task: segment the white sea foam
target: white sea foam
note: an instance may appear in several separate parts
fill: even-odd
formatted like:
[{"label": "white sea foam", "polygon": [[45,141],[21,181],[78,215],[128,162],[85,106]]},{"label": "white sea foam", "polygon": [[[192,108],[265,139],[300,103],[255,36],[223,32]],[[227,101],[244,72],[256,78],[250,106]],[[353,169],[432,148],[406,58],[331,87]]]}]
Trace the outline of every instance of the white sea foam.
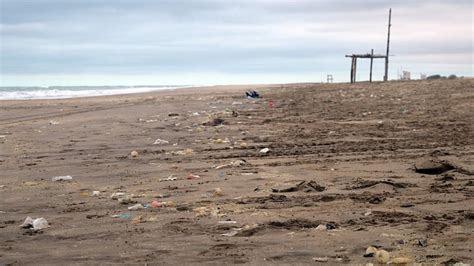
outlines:
[{"label": "white sea foam", "polygon": [[142,86],[138,87],[110,87],[105,87],[29,87],[0,87],[0,100],[16,100],[39,99],[50,99],[69,98],[84,97],[97,96],[123,94],[137,93],[161,90],[170,90],[180,88],[193,87],[191,86],[152,86],[146,87]]}]

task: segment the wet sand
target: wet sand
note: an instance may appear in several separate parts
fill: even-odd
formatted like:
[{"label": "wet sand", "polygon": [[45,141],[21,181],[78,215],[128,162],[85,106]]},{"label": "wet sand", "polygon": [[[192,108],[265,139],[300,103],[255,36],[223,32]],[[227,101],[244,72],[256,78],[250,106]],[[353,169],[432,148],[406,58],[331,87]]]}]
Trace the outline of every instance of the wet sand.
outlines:
[{"label": "wet sand", "polygon": [[[89,98],[17,101],[0,101],[0,264],[84,264],[123,263],[127,264],[230,263],[265,264],[364,263],[373,262],[374,258],[363,256],[368,245],[383,248],[393,257],[404,256],[420,263],[473,263],[474,197],[474,79],[455,80],[344,84],[310,84],[218,87]],[[41,230],[19,228],[27,216],[46,218],[51,227]],[[257,87],[263,99],[245,99],[245,90]],[[53,182],[51,177],[67,175],[74,177],[71,181]],[[422,169],[424,161],[448,167]],[[115,192],[123,192],[122,203],[109,197]],[[127,208],[138,203],[147,208],[134,211]],[[158,138],[169,143],[153,144]],[[93,191],[100,191],[100,195],[92,196]]]}]

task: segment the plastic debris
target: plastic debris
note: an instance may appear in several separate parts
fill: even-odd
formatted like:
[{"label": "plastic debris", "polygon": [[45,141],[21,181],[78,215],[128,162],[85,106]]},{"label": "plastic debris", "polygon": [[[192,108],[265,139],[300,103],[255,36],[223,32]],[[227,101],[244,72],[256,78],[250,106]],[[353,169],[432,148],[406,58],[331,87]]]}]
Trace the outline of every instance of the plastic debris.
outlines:
[{"label": "plastic debris", "polygon": [[33,219],[32,218],[28,216],[20,227],[25,228],[29,228],[31,227],[33,223]]},{"label": "plastic debris", "polygon": [[260,98],[260,95],[254,90],[250,90],[246,92],[247,99],[248,98]]},{"label": "plastic debris", "polygon": [[318,262],[327,262],[328,260],[328,258],[326,257],[313,257],[312,260]]},{"label": "plastic debris", "polygon": [[269,152],[271,150],[268,148],[264,148],[259,151],[259,152],[263,154],[265,154]]},{"label": "plastic debris", "polygon": [[216,188],[213,193],[214,196],[223,196],[223,189],[221,188]]},{"label": "plastic debris", "polygon": [[174,152],[171,153],[178,155],[190,155],[194,153],[195,152],[191,149],[187,149],[183,150]]},{"label": "plastic debris", "polygon": [[41,218],[32,219],[31,217],[27,217],[23,223],[20,227],[25,228],[29,228],[33,230],[41,230],[49,227],[49,225],[46,219],[41,217]]},{"label": "plastic debris", "polygon": [[176,181],[177,179],[177,177],[175,177],[172,175],[171,175],[168,177],[163,179],[159,179],[160,182],[169,181]]},{"label": "plastic debris", "polygon": [[68,175],[66,176],[62,176],[52,177],[52,181],[65,181],[72,180],[73,178],[72,176]]},{"label": "plastic debris", "polygon": [[122,198],[126,196],[126,193],[122,192],[116,192],[114,193],[109,197],[113,200],[119,200],[117,199]]},{"label": "plastic debris", "polygon": [[193,179],[197,179],[201,177],[199,175],[189,174],[187,178],[187,179],[192,180]]},{"label": "plastic debris", "polygon": [[210,208],[206,207],[196,207],[198,208],[194,208],[193,211],[194,212],[196,213],[196,216],[206,216],[210,214],[211,212]]},{"label": "plastic debris", "polygon": [[139,155],[137,151],[133,151],[130,153],[131,157],[135,158],[139,156],[137,155]]},{"label": "plastic debris", "polygon": [[99,196],[100,195],[100,191],[93,191],[91,195],[92,196]]},{"label": "plastic debris", "polygon": [[126,213],[124,214],[120,214],[110,216],[113,218],[130,219],[131,217],[131,215]]},{"label": "plastic debris", "polygon": [[38,218],[34,220],[32,224],[34,230],[40,230],[49,227],[49,225],[46,219],[44,218]]},{"label": "plastic debris", "polygon": [[177,205],[172,201],[164,201],[160,202],[160,201],[155,200],[151,202],[150,206],[153,208],[170,207],[174,207]]},{"label": "plastic debris", "polygon": [[157,145],[162,145],[169,144],[169,141],[160,139],[156,139],[154,143],[152,144]]},{"label": "plastic debris", "polygon": [[386,251],[382,249],[378,249],[380,250],[377,250],[374,256],[375,261],[379,263],[385,264],[390,260],[390,256],[389,252]]},{"label": "plastic debris", "polygon": [[236,221],[218,221],[218,224],[235,224],[238,222]]},{"label": "plastic debris", "polygon": [[140,210],[146,208],[141,204],[135,204],[135,205],[128,207],[128,210],[134,211],[136,210]]},{"label": "plastic debris", "polygon": [[162,207],[162,206],[161,202],[155,200],[151,202],[151,207],[154,208],[158,208]]},{"label": "plastic debris", "polygon": [[225,168],[234,167],[238,167],[248,164],[245,160],[235,160],[228,164],[221,165],[214,168],[217,170]]},{"label": "plastic debris", "polygon": [[237,235],[239,231],[235,230],[231,231],[230,232],[221,234],[222,236],[226,236],[231,237]]},{"label": "plastic debris", "polygon": [[51,125],[56,125],[60,123],[54,120],[50,120],[49,123]]},{"label": "plastic debris", "polygon": [[316,230],[321,230],[319,231],[327,230],[327,226],[323,224],[318,225],[315,229]]},{"label": "plastic debris", "polygon": [[364,253],[364,257],[373,257],[377,251],[377,248],[373,247],[374,246],[369,246],[366,250],[365,255]]}]

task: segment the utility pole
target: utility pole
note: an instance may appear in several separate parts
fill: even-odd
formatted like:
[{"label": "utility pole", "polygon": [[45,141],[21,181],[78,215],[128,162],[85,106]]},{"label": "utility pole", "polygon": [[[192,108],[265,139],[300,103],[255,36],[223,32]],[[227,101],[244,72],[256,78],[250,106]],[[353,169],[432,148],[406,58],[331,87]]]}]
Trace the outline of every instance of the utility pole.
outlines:
[{"label": "utility pole", "polygon": [[384,80],[385,82],[388,81],[388,71],[389,59],[389,55],[390,37],[391,19],[391,7],[389,10],[388,33],[387,42],[386,58],[385,59],[385,73]]},{"label": "utility pole", "polygon": [[373,49],[371,49],[370,65],[370,77],[369,81],[372,82],[373,62],[373,55],[374,57]]}]

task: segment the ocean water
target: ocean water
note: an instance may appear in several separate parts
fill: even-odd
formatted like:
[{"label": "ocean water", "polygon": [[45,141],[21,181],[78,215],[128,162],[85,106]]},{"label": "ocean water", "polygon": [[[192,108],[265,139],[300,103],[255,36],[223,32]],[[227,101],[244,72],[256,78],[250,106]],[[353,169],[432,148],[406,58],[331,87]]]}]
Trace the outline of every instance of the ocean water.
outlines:
[{"label": "ocean water", "polygon": [[194,87],[192,86],[179,85],[167,86],[163,86],[157,85],[159,86],[68,86],[62,87],[58,86],[44,87],[0,87],[0,100],[16,100],[39,99],[51,99],[68,98],[83,97],[109,95],[124,94],[146,92],[161,90],[170,90],[180,88]]}]

